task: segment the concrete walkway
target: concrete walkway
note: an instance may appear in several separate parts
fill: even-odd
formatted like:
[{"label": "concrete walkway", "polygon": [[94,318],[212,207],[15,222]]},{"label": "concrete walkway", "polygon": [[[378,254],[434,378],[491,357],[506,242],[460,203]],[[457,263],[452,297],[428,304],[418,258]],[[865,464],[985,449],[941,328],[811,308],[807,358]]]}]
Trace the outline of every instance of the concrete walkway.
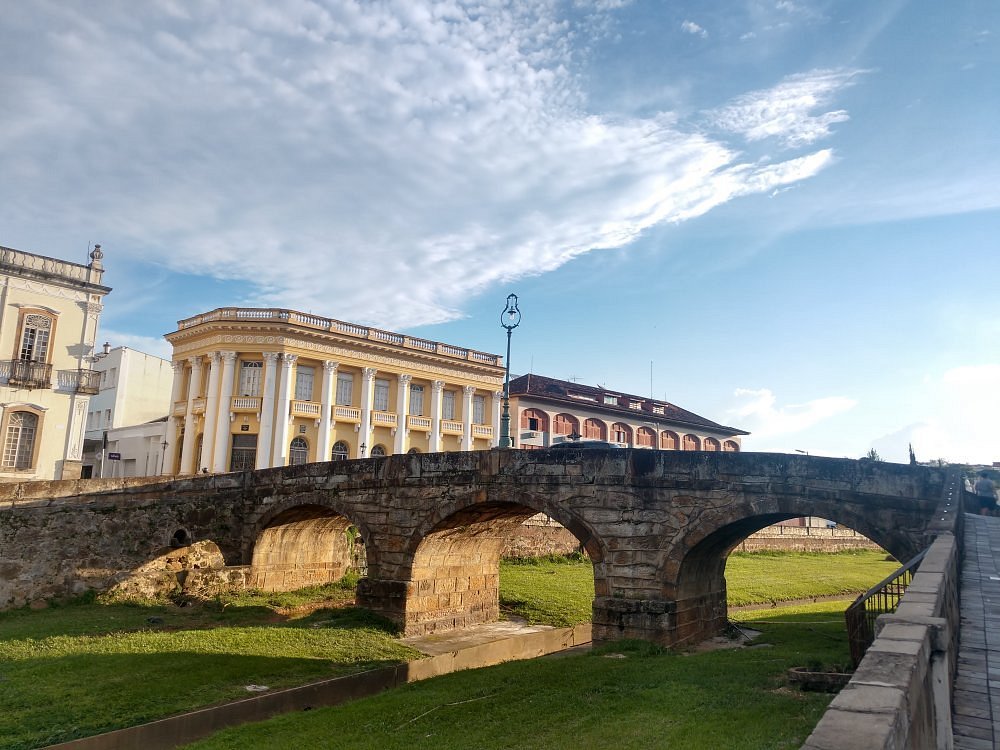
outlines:
[{"label": "concrete walkway", "polygon": [[960,642],[953,706],[954,746],[956,750],[992,750],[1000,745],[1000,518],[965,514],[964,556],[961,573]]}]

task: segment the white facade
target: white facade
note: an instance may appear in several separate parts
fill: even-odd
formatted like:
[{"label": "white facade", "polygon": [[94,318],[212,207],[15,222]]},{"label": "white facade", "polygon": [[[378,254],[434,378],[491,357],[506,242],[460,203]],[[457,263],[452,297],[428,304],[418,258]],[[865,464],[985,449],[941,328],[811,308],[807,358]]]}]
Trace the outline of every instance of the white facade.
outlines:
[{"label": "white facade", "polygon": [[165,451],[164,438],[166,422],[166,417],[147,423],[114,428],[108,431],[107,454],[115,454],[121,457],[117,460],[98,461],[93,477],[121,477],[156,476],[161,473]]},{"label": "white facade", "polygon": [[96,376],[91,369],[95,337],[104,296],[112,290],[100,284],[103,273],[102,254],[99,244],[90,255],[91,261],[87,266],[7,248],[0,248],[0,426],[0,481],[19,481],[80,478],[84,433],[90,398],[97,392]]},{"label": "white facade", "polygon": [[[146,423],[165,417],[170,409],[170,400],[173,378],[173,368],[168,360],[125,347],[117,347],[99,355],[93,369],[100,373],[99,391],[90,401],[87,417],[86,439],[88,449],[84,458],[84,473],[96,477],[112,475],[112,466],[102,466],[104,453],[103,446],[104,434],[128,426],[145,427]],[[146,464],[145,453],[134,455],[115,450],[109,446],[107,452],[122,453],[121,461],[139,466],[139,473],[124,476],[144,476],[142,467]]]}]

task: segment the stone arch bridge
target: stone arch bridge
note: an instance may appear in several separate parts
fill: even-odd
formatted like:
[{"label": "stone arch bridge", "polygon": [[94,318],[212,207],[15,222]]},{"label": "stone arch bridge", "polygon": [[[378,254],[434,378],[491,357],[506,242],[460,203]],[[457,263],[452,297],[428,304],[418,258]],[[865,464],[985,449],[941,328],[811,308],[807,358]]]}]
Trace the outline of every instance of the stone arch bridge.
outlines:
[{"label": "stone arch bridge", "polygon": [[395,620],[407,634],[429,633],[498,619],[498,560],[504,543],[525,519],[541,511],[573,532],[593,561],[596,594],[593,605],[594,638],[635,637],[676,645],[709,637],[724,628],[726,619],[725,563],[729,552],[751,533],[778,521],[801,516],[821,516],[855,529],[905,561],[927,545],[945,482],[944,471],[925,467],[780,454],[581,449],[556,451],[496,451],[403,455],[160,481],[139,479],[28,483],[0,487],[0,606],[16,606],[35,599],[109,587],[174,546],[193,540],[214,540],[226,559],[222,572],[271,591],[340,578],[350,563],[353,533],[365,541],[368,572],[358,586],[358,602]]}]

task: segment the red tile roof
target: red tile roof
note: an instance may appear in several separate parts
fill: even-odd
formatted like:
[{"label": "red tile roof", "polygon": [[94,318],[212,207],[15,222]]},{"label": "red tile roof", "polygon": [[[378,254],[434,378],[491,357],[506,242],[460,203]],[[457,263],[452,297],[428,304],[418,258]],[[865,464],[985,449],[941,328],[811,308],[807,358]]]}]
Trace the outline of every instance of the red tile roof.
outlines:
[{"label": "red tile roof", "polygon": [[[571,405],[578,408],[583,407],[634,417],[639,414],[646,420],[675,423],[731,435],[749,435],[747,431],[719,424],[670,403],[634,395],[528,373],[510,381],[510,396],[529,396],[542,400]],[[605,396],[617,399],[614,404],[605,403]],[[632,403],[640,404],[639,408],[631,408]],[[654,407],[663,410],[662,414],[654,411]]]}]

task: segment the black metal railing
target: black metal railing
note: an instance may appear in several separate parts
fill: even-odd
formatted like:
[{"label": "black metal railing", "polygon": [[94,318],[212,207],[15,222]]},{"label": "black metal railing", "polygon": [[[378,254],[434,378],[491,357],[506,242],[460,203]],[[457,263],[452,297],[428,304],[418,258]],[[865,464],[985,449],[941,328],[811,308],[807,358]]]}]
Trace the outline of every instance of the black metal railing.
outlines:
[{"label": "black metal railing", "polygon": [[51,364],[22,359],[9,361],[10,371],[8,382],[10,386],[32,389],[37,388],[51,388],[52,366]]},{"label": "black metal railing", "polygon": [[880,615],[894,612],[926,553],[925,549],[901,567],[860,596],[846,609],[845,616],[851,657],[853,666],[857,667],[868,648],[874,641],[876,620]]}]

